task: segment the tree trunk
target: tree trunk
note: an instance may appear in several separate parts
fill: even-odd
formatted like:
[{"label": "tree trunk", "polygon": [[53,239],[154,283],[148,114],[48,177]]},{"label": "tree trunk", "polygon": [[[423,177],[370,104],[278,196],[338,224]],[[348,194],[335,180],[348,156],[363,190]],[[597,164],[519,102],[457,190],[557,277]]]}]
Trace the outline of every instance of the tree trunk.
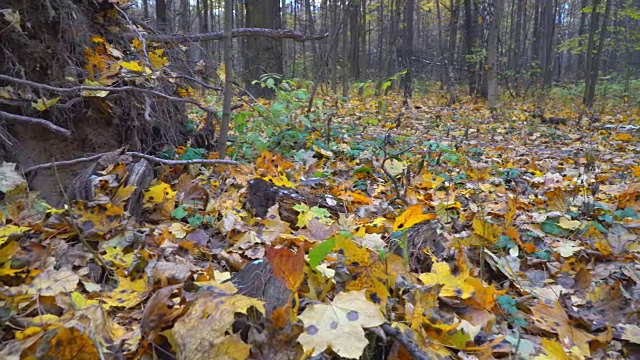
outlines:
[{"label": "tree trunk", "polygon": [[591,108],[593,105],[595,94],[595,90],[598,78],[601,55],[607,34],[607,24],[609,19],[611,7],[611,0],[606,1],[604,17],[600,29],[600,34],[597,46],[595,44],[595,37],[596,29],[599,24],[599,14],[597,11],[597,5],[599,5],[600,0],[594,0],[592,16],[590,27],[589,42],[587,53],[587,60],[585,89],[583,97],[583,103],[587,108]]},{"label": "tree trunk", "polygon": [[453,86],[455,81],[454,76],[454,71],[453,71],[457,45],[458,33],[458,25],[460,10],[459,0],[450,0],[450,12],[451,10],[449,29],[450,33],[449,38],[449,50],[446,69],[447,73],[447,79],[449,83],[450,89],[450,105],[455,101],[455,95],[453,92]]},{"label": "tree trunk", "polygon": [[349,33],[350,37],[349,46],[349,53],[348,60],[350,71],[350,79],[356,79],[360,77],[360,38],[361,34],[360,23],[360,5],[353,1],[351,1],[347,4],[347,8],[349,23]]},{"label": "tree trunk", "polygon": [[223,46],[225,70],[225,76],[223,100],[223,113],[220,127],[219,136],[217,142],[217,147],[219,158],[223,159],[226,155],[227,143],[231,113],[231,106],[233,95],[233,91],[232,78],[233,74],[232,51],[232,35],[233,0],[225,0],[224,17],[224,28],[225,36]]},{"label": "tree trunk", "polygon": [[181,13],[180,30],[185,34],[190,32],[190,7],[189,0],[181,0]]},{"label": "tree trunk", "polygon": [[[253,81],[258,80],[265,74],[283,74],[282,39],[272,39],[261,37],[245,37],[245,52],[243,55],[245,67],[245,81],[247,90],[254,96],[258,97],[271,98],[275,94],[274,89],[266,87],[261,87],[260,84],[254,84]],[[245,20],[247,28],[257,28],[282,29],[281,22],[280,5],[278,0],[244,0],[246,17]]]},{"label": "tree trunk", "polygon": [[403,89],[403,105],[406,109],[409,100],[412,96],[413,88],[412,89],[413,71],[413,65],[414,48],[413,44],[414,36],[414,22],[415,0],[407,0],[404,9],[404,22],[402,52],[403,65],[406,73],[401,80],[401,86]]},{"label": "tree trunk", "polygon": [[473,6],[473,0],[464,0],[465,17],[464,22],[465,34],[465,46],[466,64],[468,77],[469,93],[473,96],[477,96],[479,92],[477,84],[478,80],[477,63],[474,59],[475,52],[475,48],[477,44],[477,14]]},{"label": "tree trunk", "polygon": [[502,8],[502,0],[493,0],[493,17],[488,25],[489,25],[488,39],[487,64],[488,69],[487,74],[487,106],[490,108],[495,108],[498,104],[499,95],[498,82],[498,44],[500,23]]},{"label": "tree trunk", "polygon": [[[291,68],[292,70],[291,58],[289,50],[290,45],[288,40],[283,39],[281,44],[282,48],[283,76],[285,78],[291,78]],[[286,29],[287,25],[287,20],[288,15],[286,5],[287,7],[287,0],[281,0],[281,18],[282,24]]]},{"label": "tree trunk", "polygon": [[161,31],[166,31],[168,28],[168,21],[167,14],[166,1],[164,0],[156,0],[156,8],[155,8],[157,28]]},{"label": "tree trunk", "polygon": [[[584,40],[583,38],[586,33],[587,29],[587,13],[585,10],[588,5],[588,0],[581,0],[580,10],[581,9],[579,28],[578,31],[579,44],[580,49],[584,46]],[[587,55],[579,54],[577,63],[578,65],[576,77],[579,79],[583,78],[585,75],[585,64]]]},{"label": "tree trunk", "polygon": [[523,52],[523,30],[522,32],[524,18],[525,4],[525,0],[517,0],[517,5],[515,25],[513,44],[514,46],[514,50],[512,56],[511,70],[514,72],[515,84],[515,94],[519,95],[522,87],[521,76],[521,67]]}]

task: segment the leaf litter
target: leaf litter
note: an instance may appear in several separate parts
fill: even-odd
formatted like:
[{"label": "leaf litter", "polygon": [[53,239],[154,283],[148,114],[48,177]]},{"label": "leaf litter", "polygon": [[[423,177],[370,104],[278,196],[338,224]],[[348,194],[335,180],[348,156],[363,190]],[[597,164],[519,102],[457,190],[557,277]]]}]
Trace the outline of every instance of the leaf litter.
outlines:
[{"label": "leaf litter", "polygon": [[[536,123],[525,105],[492,112],[470,102],[451,107],[436,106],[426,99],[417,99],[398,124],[392,110],[399,101],[390,96],[377,101],[354,98],[335,110],[330,135],[319,124],[298,147],[279,153],[264,150],[256,160],[239,166],[196,166],[162,169],[148,189],[142,189],[142,214],[133,219],[125,205],[136,189],[126,185],[126,164],[114,164],[103,171],[93,190],[94,201],[77,201],[57,210],[30,194],[10,164],[2,165],[1,187],[6,194],[0,217],[0,306],[2,358],[170,358],[191,359],[302,358],[325,353],[348,358],[380,356],[394,360],[415,357],[480,359],[512,357],[541,359],[632,358],[640,356],[640,262],[640,137],[635,130],[640,122],[639,109],[620,109],[596,125],[562,108],[555,112],[576,120],[555,126]],[[298,217],[293,223],[282,220],[277,204],[261,219],[246,205],[248,182],[258,177],[278,186],[332,197],[326,201],[343,206],[339,216],[303,198],[292,206]],[[256,284],[272,276],[283,284],[286,305],[269,308],[270,296],[248,296],[235,286],[244,269],[266,267],[266,277],[252,276]],[[379,101],[390,104],[381,109]]]}]

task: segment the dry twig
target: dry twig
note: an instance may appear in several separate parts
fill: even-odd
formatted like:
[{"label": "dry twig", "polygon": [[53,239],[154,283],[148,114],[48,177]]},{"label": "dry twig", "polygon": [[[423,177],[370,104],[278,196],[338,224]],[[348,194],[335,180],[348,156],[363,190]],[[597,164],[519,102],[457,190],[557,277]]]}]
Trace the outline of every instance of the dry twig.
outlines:
[{"label": "dry twig", "polygon": [[[126,152],[122,155],[128,155],[132,157],[142,158],[152,162],[170,166],[182,166],[196,164],[215,165],[219,164],[228,165],[239,165],[240,163],[232,160],[216,159],[204,159],[182,160],[174,160],[164,159],[145,154],[138,152]],[[108,152],[102,153],[88,157],[78,158],[70,160],[61,161],[46,163],[30,167],[22,171],[26,174],[37,170],[60,166],[68,166],[97,160],[104,156],[114,152],[112,151]]]},{"label": "dry twig", "polygon": [[98,91],[121,92],[138,92],[150,95],[174,102],[192,104],[206,112],[215,114],[215,110],[205,106],[196,100],[191,98],[183,98],[171,96],[158,91],[131,86],[114,87],[96,86],[77,86],[65,88],[61,87],[57,87],[46,84],[39,83],[28,80],[20,79],[5,75],[0,74],[0,80],[3,80],[28,86],[60,93],[72,93],[86,91]]},{"label": "dry twig", "polygon": [[[44,119],[14,114],[0,111],[0,119],[14,120],[15,121],[26,123],[43,127],[51,131],[62,135],[66,137],[71,137],[71,131],[58,126]],[[5,75],[0,75],[1,77]]]}]

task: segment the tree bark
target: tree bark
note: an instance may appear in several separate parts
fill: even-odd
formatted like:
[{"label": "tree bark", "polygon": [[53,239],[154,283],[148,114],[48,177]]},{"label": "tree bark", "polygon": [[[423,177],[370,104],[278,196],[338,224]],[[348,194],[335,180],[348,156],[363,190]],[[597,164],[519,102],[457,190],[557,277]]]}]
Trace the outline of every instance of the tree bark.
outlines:
[{"label": "tree bark", "polygon": [[[245,39],[245,52],[243,55],[245,66],[245,75],[244,77],[247,90],[254,96],[259,97],[269,98],[273,97],[275,93],[274,89],[263,87],[259,84],[253,82],[260,79],[264,74],[283,74],[282,39],[278,38],[273,39],[253,36],[250,36]],[[245,0],[246,26],[253,28],[260,28],[276,30],[282,30],[280,2],[277,0]]]},{"label": "tree bark", "polygon": [[217,147],[219,158],[223,159],[226,154],[228,133],[230,124],[231,110],[231,106],[233,95],[232,79],[233,75],[232,48],[232,34],[233,0],[225,0],[224,27],[225,36],[223,46],[225,70],[225,76],[223,100],[223,113],[220,127],[219,136],[217,142]]},{"label": "tree bark", "polygon": [[404,9],[404,24],[403,35],[402,53],[403,65],[406,72],[401,81],[401,86],[403,89],[403,106],[407,107],[409,99],[412,97],[413,90],[412,86],[413,74],[413,65],[414,48],[413,44],[414,38],[414,22],[415,0],[407,0]]},{"label": "tree bark", "polygon": [[477,63],[473,60],[475,53],[475,48],[477,44],[477,14],[473,6],[473,0],[464,0],[465,17],[464,22],[465,34],[465,47],[466,63],[468,78],[469,93],[473,96],[477,96],[479,92],[477,84],[478,80]]},{"label": "tree bark", "polygon": [[595,43],[595,37],[596,29],[599,25],[599,14],[597,11],[597,5],[599,5],[600,0],[594,0],[594,6],[592,14],[591,27],[589,37],[589,45],[587,51],[587,63],[585,88],[583,98],[583,104],[588,108],[594,107],[593,106],[595,95],[595,90],[598,78],[601,55],[607,35],[607,24],[609,19],[611,7],[611,0],[606,0],[605,10],[601,27],[600,28],[600,34],[597,45]]},{"label": "tree bark", "polygon": [[499,95],[498,82],[498,44],[500,23],[502,8],[502,0],[493,0],[492,4],[494,13],[489,26],[488,41],[487,64],[488,69],[487,76],[487,106],[490,108],[495,108],[498,104]]},{"label": "tree bark", "polygon": [[155,10],[156,16],[157,28],[161,31],[167,31],[168,29],[168,19],[167,14],[166,1],[164,0],[156,0],[156,6]]}]

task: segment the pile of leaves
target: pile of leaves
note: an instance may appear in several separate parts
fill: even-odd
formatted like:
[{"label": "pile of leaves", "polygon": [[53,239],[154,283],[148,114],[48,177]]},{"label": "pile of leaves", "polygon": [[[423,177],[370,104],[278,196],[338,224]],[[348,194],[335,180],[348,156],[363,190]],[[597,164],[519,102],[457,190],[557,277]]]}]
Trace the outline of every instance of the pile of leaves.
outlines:
[{"label": "pile of leaves", "polygon": [[[572,118],[565,124],[541,124],[525,106],[493,113],[468,101],[454,108],[433,105],[429,99],[416,99],[412,108],[398,115],[400,99],[390,96],[342,101],[338,108],[316,106],[316,122],[294,105],[285,115],[303,137],[280,154],[266,150],[243,165],[194,165],[160,168],[152,185],[141,193],[142,214],[134,219],[127,210],[137,189],[127,185],[129,158],[115,159],[92,177],[92,200],[77,200],[60,209],[49,206],[28,190],[12,164],[3,164],[0,186],[5,195],[0,218],[0,331],[3,359],[47,358],[288,359],[309,357],[475,359],[516,357],[543,359],[627,358],[640,357],[640,262],[640,145],[638,109],[626,107],[594,124],[576,114],[560,114]],[[248,184],[257,177],[303,194],[325,195],[343,209],[337,215],[300,197],[296,222],[283,222],[277,203],[261,218],[246,203]],[[250,126],[287,109],[263,101],[237,115],[234,156],[246,153],[241,141],[252,136],[268,144],[272,134]],[[276,278],[285,300],[237,291],[245,277],[256,288]],[[177,150],[175,157],[203,154],[186,146]]]}]

